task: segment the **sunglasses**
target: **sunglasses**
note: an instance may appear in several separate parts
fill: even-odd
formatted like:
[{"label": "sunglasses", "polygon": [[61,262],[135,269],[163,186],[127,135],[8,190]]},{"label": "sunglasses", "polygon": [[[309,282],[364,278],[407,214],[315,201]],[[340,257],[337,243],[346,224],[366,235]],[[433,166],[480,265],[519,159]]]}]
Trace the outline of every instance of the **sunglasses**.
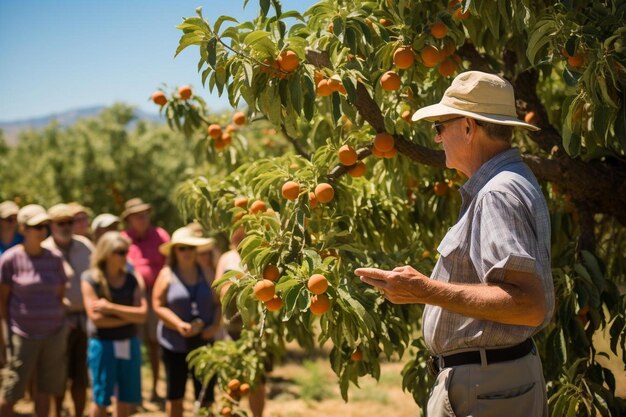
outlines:
[{"label": "sunglasses", "polygon": [[74,222],[73,220],[64,220],[66,221],[55,222],[56,225],[60,227],[62,227],[73,226]]},{"label": "sunglasses", "polygon": [[457,120],[465,118],[465,116],[459,116],[453,118],[441,121],[437,121],[433,123],[433,128],[437,131],[437,135],[441,135],[442,131],[443,131],[442,127],[446,124]]},{"label": "sunglasses", "polygon": [[180,252],[182,252],[194,250],[197,248],[193,246],[182,245],[178,245],[180,246],[176,246],[176,250]]},{"label": "sunglasses", "polygon": [[114,254],[120,256],[127,256],[128,252],[128,249],[117,249],[111,252]]},{"label": "sunglasses", "polygon": [[31,226],[27,225],[26,227],[30,229],[39,230],[37,231],[45,230],[49,230],[49,224],[45,223],[44,224],[40,224]]}]

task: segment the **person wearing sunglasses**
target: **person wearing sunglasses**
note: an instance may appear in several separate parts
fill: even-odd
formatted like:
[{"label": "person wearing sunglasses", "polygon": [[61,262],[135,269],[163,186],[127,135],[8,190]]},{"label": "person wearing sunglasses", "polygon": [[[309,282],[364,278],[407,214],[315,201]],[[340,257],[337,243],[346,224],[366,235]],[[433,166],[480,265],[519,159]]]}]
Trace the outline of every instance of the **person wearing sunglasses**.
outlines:
[{"label": "person wearing sunglasses", "polygon": [[117,396],[115,416],[120,417],[129,416],[132,405],[141,403],[141,354],[137,326],[145,322],[147,314],[147,305],[143,280],[127,270],[127,258],[130,242],[118,232],[111,231],[104,234],[99,240],[92,255],[90,269],[84,272],[81,278],[81,288],[87,316],[88,350],[87,357],[92,385],[92,405],[89,413],[90,417],[105,417],[113,396]]},{"label": "person wearing sunglasses", "polygon": [[1,317],[6,320],[10,335],[10,348],[8,358],[3,336],[0,339],[0,361],[6,364],[0,392],[0,416],[13,416],[15,403],[24,396],[27,385],[33,376],[36,388],[35,401],[35,414],[39,417],[48,417],[51,396],[58,396],[64,393],[67,368],[66,360],[67,328],[65,324],[65,309],[63,302],[67,280],[62,254],[57,251],[43,247],[42,243],[48,235],[50,219],[44,208],[38,205],[32,204],[21,208],[17,214],[18,228],[24,237],[24,241],[8,250],[0,256],[0,303]]},{"label": "person wearing sunglasses", "polygon": [[[221,307],[200,266],[197,262],[197,248],[211,245],[212,239],[195,236],[193,230],[187,227],[182,227],[173,232],[171,241],[160,245],[160,251],[166,258],[166,265],[159,274],[153,290],[153,304],[155,312],[159,318],[157,334],[161,348],[166,377],[167,392],[166,399],[166,413],[168,417],[182,417],[185,386],[190,373],[186,358],[190,351],[213,342],[214,338],[220,328]],[[213,403],[215,378],[210,381],[204,391],[200,380],[192,375],[196,401],[206,407]],[[204,398],[199,397],[204,393]]]},{"label": "person wearing sunglasses", "polygon": [[0,255],[10,248],[22,242],[24,237],[17,231],[17,214],[20,208],[12,201],[5,201],[0,204]]},{"label": "person wearing sunglasses", "polygon": [[[68,340],[67,344],[68,366],[68,372],[67,376],[70,383],[70,392],[74,408],[74,416],[82,416],[85,406],[88,383],[87,362],[86,358],[87,348],[86,318],[81,289],[81,274],[89,269],[90,257],[94,249],[90,240],[83,236],[74,234],[73,227],[75,222],[73,209],[67,204],[56,204],[47,210],[51,221],[50,225],[51,235],[41,244],[46,248],[59,251],[64,256],[64,264],[69,282],[66,290],[64,302],[66,307],[66,322],[68,326]],[[64,395],[55,399],[57,415],[61,414],[64,399]]]},{"label": "person wearing sunglasses", "polygon": [[512,147],[513,129],[517,127],[533,131],[539,128],[518,119],[512,84],[498,75],[468,70],[455,78],[439,103],[419,109],[412,117],[413,121],[424,120],[432,122],[436,133],[435,142],[443,146],[447,167],[459,170],[470,179],[460,188],[462,203],[459,218],[437,247],[440,257],[429,277],[410,266],[400,266],[391,271],[374,268],[356,268],[355,273],[366,283],[379,288],[390,302],[400,304],[418,303],[425,305],[422,321],[423,336],[431,354],[428,365],[435,382],[427,407],[428,416],[500,415],[532,417],[548,415],[545,384],[541,362],[532,337],[549,323],[554,311],[554,287],[551,272],[550,249],[550,220],[546,201],[536,178],[522,159],[519,150]]}]

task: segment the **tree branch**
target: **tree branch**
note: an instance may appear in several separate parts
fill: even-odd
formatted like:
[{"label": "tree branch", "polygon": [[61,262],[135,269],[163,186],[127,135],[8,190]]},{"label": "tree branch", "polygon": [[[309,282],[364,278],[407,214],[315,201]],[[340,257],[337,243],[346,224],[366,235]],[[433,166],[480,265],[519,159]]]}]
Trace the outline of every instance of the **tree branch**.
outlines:
[{"label": "tree branch", "polygon": [[[518,75],[513,84],[519,98],[540,115],[538,126],[543,129],[538,132],[530,132],[530,136],[547,154],[552,155],[550,159],[536,155],[525,154],[521,157],[539,179],[557,184],[576,201],[585,201],[585,209],[592,213],[604,213],[615,217],[622,225],[626,224],[626,164],[620,164],[612,168],[605,163],[597,161],[585,161],[570,158],[561,148],[562,138],[555,128],[548,123],[547,113],[536,92],[538,74],[532,69]],[[414,162],[445,169],[445,155],[443,151],[433,150],[414,143],[399,135],[394,135],[397,150]],[[358,83],[356,101],[354,105],[365,121],[378,132],[385,131],[383,115],[381,110],[362,83]],[[494,72],[490,65],[471,43],[466,42],[461,48],[459,53],[471,62],[472,69]],[[321,67],[330,66],[328,56],[324,52],[307,50],[307,61]],[[335,180],[348,172],[349,168],[339,165],[330,170],[329,177]],[[358,154],[360,160],[371,155],[371,147],[359,149]]]},{"label": "tree branch", "polygon": [[295,149],[297,153],[308,160],[310,160],[310,155],[305,149],[299,141],[292,137],[288,134],[284,125],[285,124],[281,124],[281,130],[286,139],[292,144]]}]

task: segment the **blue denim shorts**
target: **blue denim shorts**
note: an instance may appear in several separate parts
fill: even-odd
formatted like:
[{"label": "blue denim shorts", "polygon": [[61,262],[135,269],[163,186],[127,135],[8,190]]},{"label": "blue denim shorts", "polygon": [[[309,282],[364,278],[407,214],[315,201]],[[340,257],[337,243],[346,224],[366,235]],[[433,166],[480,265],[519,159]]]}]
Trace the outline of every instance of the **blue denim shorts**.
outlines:
[{"label": "blue denim shorts", "polygon": [[125,341],[105,340],[94,338],[89,338],[88,347],[88,364],[92,383],[93,401],[100,406],[107,406],[112,403],[111,398],[114,394],[120,402],[129,403],[141,403],[141,355],[139,338],[135,336],[128,340],[129,345],[128,358],[116,357],[115,348],[115,342],[123,342]]}]

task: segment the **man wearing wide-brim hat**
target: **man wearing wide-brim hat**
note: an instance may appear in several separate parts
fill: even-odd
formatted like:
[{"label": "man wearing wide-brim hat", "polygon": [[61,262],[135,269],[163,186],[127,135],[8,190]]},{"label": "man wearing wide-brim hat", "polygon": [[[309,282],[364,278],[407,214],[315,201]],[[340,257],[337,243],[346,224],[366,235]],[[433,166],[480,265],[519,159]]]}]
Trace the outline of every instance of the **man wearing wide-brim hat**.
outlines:
[{"label": "man wearing wide-brim hat", "polygon": [[459,220],[448,232],[437,249],[440,256],[429,278],[410,266],[401,266],[389,271],[372,268],[358,268],[355,272],[363,281],[380,289],[392,303],[424,303],[423,334],[431,354],[429,367],[436,380],[428,405],[428,417],[462,415],[548,416],[546,392],[540,359],[531,338],[550,321],[554,306],[554,292],[550,266],[550,226],[547,205],[536,178],[522,161],[519,151],[510,145],[514,126],[534,131],[538,128],[517,119],[513,86],[500,76],[476,71],[468,71],[457,76],[438,104],[419,109],[412,119],[433,121],[436,142],[443,145],[447,166],[463,172],[469,179],[460,189],[462,204]]},{"label": "man wearing wide-brim hat", "polygon": [[170,236],[164,229],[151,225],[151,218],[152,206],[139,198],[132,198],[125,203],[125,208],[120,217],[126,224],[126,229],[120,233],[131,241],[128,255],[128,259],[132,264],[135,271],[143,277],[146,287],[146,297],[148,301],[148,316],[145,324],[142,329],[142,338],[147,346],[152,372],[152,388],[151,401],[159,401],[160,397],[157,393],[156,389],[159,373],[160,355],[156,332],[157,322],[151,303],[153,287],[159,272],[165,264],[165,258],[159,251],[159,247],[170,240]]}]

